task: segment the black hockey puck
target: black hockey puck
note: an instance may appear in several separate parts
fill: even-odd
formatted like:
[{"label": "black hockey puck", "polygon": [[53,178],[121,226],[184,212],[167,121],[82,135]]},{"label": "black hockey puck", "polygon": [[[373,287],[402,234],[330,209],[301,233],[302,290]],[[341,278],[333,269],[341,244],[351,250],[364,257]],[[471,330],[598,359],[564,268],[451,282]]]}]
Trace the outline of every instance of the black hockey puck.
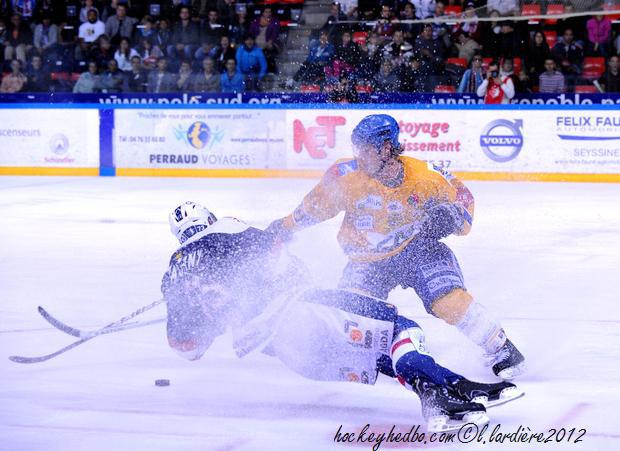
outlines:
[{"label": "black hockey puck", "polygon": [[158,386],[162,387],[163,386],[169,386],[170,384],[170,380],[168,379],[159,379],[155,380],[155,385]]}]

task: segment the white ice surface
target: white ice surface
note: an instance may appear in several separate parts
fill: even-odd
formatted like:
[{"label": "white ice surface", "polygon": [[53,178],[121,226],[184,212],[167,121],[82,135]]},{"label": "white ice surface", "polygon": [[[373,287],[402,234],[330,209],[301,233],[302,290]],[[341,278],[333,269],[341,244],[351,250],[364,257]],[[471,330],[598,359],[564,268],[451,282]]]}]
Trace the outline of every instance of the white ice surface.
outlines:
[{"label": "white ice surface", "polygon": [[[38,304],[77,328],[97,328],[159,298],[159,281],[176,242],[168,230],[167,212],[179,202],[190,199],[204,203],[220,216],[235,215],[261,227],[292,210],[315,181],[309,180],[277,180],[1,177],[0,188],[0,450],[281,450],[370,449],[370,444],[334,444],[332,439],[339,426],[353,433],[369,422],[373,432],[387,431],[394,424],[401,432],[422,421],[417,397],[393,381],[381,376],[376,386],[306,381],[270,357],[255,354],[239,361],[230,350],[230,336],[221,336],[201,361],[186,362],[168,349],[163,324],[100,337],[44,364],[22,365],[8,361],[8,355],[43,355],[69,343],[74,339],[51,328],[36,312]],[[478,203],[472,234],[447,240],[459,257],[470,292],[501,319],[509,335],[527,357],[530,372],[518,382],[526,392],[526,398],[489,411],[493,425],[501,423],[503,432],[514,432],[520,424],[540,433],[552,428],[587,428],[583,443],[560,446],[572,450],[620,450],[620,296],[618,287],[620,264],[620,184],[469,183]],[[425,329],[430,350],[439,362],[477,380],[493,381],[476,347],[463,339],[455,329],[426,314],[414,292],[398,290],[390,297],[402,312],[419,321]],[[305,259],[318,286],[334,286],[345,261],[335,241],[337,219],[300,233],[290,248]],[[534,449],[533,445],[488,444],[481,449]],[[380,447],[412,449],[440,446],[399,443]],[[170,378],[171,387],[154,387],[154,379]],[[164,315],[164,307],[144,315],[145,319]],[[478,446],[453,444],[442,449],[470,449]],[[546,444],[543,449],[558,449],[558,445]]]}]

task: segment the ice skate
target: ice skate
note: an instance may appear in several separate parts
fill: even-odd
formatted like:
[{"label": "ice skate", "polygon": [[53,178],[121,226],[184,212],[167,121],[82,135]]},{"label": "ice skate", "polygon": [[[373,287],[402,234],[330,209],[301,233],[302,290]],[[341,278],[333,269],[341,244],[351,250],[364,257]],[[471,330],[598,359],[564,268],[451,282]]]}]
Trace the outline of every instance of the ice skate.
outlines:
[{"label": "ice skate", "polygon": [[488,366],[492,366],[493,373],[497,376],[504,380],[511,380],[525,372],[524,357],[509,339],[507,339],[503,347],[495,354],[486,356],[489,357]]},{"label": "ice skate", "polygon": [[476,382],[463,378],[452,384],[451,388],[457,392],[457,394],[468,401],[482,404],[487,408],[494,407],[514,400],[524,396],[524,392],[515,385],[505,381],[497,383],[482,383]]}]

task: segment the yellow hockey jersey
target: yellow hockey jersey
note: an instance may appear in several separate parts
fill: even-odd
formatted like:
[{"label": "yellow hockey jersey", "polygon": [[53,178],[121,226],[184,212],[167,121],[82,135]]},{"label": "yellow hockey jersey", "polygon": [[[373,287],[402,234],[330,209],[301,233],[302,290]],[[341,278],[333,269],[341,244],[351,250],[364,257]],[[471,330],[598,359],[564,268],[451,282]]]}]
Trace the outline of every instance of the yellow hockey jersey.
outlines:
[{"label": "yellow hockey jersey", "polygon": [[387,258],[399,252],[416,236],[425,217],[425,210],[434,204],[449,202],[460,206],[464,219],[463,228],[455,233],[463,235],[469,232],[473,218],[474,203],[473,196],[463,183],[449,173],[421,160],[400,156],[404,169],[403,183],[391,189],[358,169],[356,159],[340,159],[329,168],[320,181],[291,214],[283,219],[283,226],[287,229],[293,231],[330,219],[344,210],[345,216],[338,235],[338,240],[345,253],[354,261],[373,261]]}]

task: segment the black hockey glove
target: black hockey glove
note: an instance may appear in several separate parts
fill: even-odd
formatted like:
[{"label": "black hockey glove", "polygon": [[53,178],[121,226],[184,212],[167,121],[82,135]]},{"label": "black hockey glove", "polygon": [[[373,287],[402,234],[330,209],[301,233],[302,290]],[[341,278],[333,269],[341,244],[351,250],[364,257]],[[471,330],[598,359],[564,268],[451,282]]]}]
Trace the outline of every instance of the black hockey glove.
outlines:
[{"label": "black hockey glove", "polygon": [[437,240],[448,236],[462,229],[464,222],[463,207],[457,204],[449,203],[434,204],[427,208],[426,213],[427,215],[422,224],[421,230],[418,236],[420,238],[433,239]]}]

